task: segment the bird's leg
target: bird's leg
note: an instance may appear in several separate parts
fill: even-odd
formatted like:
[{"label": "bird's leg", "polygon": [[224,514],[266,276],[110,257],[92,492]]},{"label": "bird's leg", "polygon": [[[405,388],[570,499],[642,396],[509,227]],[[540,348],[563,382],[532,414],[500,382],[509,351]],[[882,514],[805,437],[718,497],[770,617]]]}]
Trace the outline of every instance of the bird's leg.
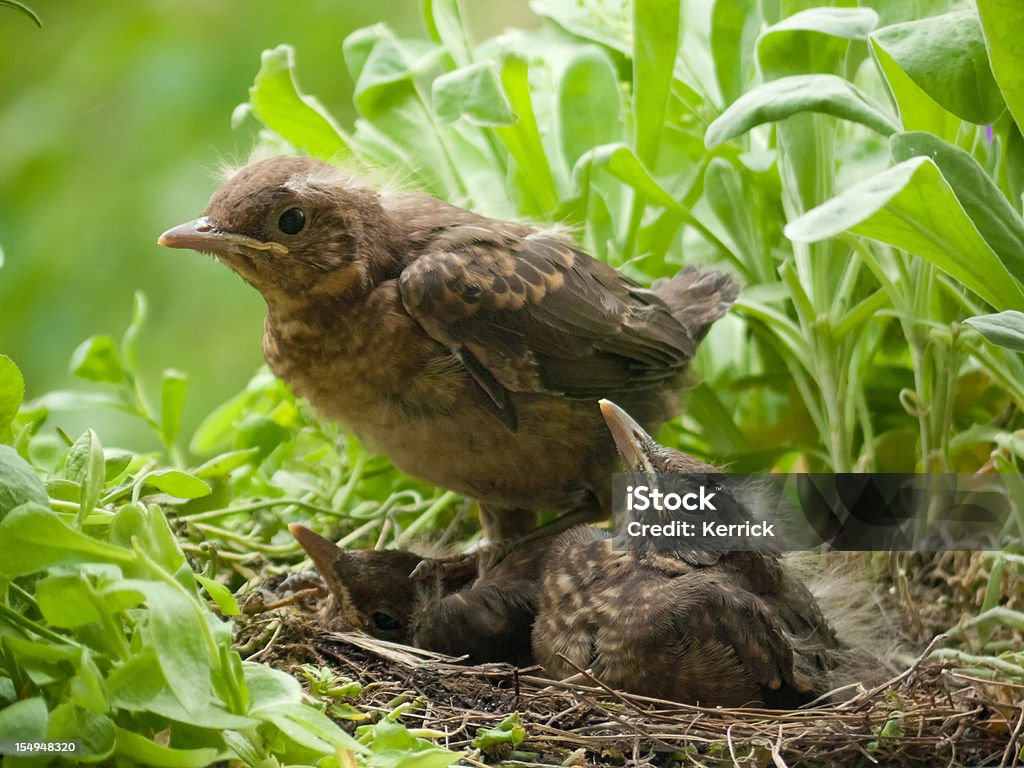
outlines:
[{"label": "bird's leg", "polygon": [[517,508],[497,507],[491,505],[481,504],[479,514],[482,532],[481,547],[484,547],[519,537],[537,528],[538,524],[538,516],[537,511]]}]

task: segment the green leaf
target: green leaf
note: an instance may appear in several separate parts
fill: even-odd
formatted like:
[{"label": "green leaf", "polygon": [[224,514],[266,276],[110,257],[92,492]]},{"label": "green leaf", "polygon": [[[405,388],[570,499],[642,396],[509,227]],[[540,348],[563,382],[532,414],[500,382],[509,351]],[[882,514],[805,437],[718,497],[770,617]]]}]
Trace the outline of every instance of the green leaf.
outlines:
[{"label": "green leaf", "polygon": [[294,146],[309,155],[324,160],[340,159],[352,154],[345,135],[316,100],[300,92],[294,74],[294,50],[289,45],[281,45],[276,48],[263,51],[261,66],[249,91],[250,103],[255,115],[264,125],[277,133]]},{"label": "green leaf", "polygon": [[507,55],[501,64],[500,79],[506,96],[518,119],[513,126],[495,128],[496,133],[514,159],[520,176],[520,187],[535,201],[531,212],[537,215],[548,213],[556,208],[558,195],[551,169],[540,135],[530,93],[528,65],[526,60],[516,55]]},{"label": "green leaf", "polygon": [[71,629],[99,621],[100,615],[91,601],[84,585],[82,575],[51,575],[39,581],[36,586],[35,595],[40,611],[48,622],[56,627]]},{"label": "green leaf", "polygon": [[1024,70],[1021,65],[1024,60],[1024,17],[1019,0],[977,0],[977,6],[988,52],[989,61],[996,81],[1001,89],[1003,97],[1019,127],[1024,125]]},{"label": "green leaf", "polygon": [[177,749],[153,741],[135,732],[116,727],[117,736],[115,753],[118,757],[132,761],[138,765],[152,766],[156,768],[204,768],[214,763],[219,756],[218,750],[213,748]]},{"label": "green leaf", "polygon": [[581,162],[590,162],[595,167],[603,168],[616,178],[625,182],[656,204],[675,210],[681,210],[679,203],[657,182],[632,149],[623,144],[612,144],[596,148],[583,158]]},{"label": "green leaf", "polygon": [[644,164],[652,168],[656,166],[662,130],[664,125],[668,98],[672,83],[679,39],[680,9],[679,0],[633,0],[633,25],[632,34],[634,143],[635,152]]},{"label": "green leaf", "polygon": [[161,384],[161,429],[164,440],[168,443],[173,443],[179,432],[181,420],[181,415],[188,384],[188,378],[185,373],[172,369],[168,369],[163,372]]},{"label": "green leaf", "polygon": [[83,534],[64,523],[57,514],[48,508],[31,501],[14,509],[0,523],[0,541],[4,541],[4,557],[0,559],[0,573],[13,578],[54,566],[98,561],[126,565],[135,564],[135,557],[125,549],[107,544]]},{"label": "green leaf", "polygon": [[0,435],[2,435],[17,414],[23,400],[25,388],[24,380],[20,371],[13,361],[5,355],[0,354]]},{"label": "green leaf", "polygon": [[761,24],[761,17],[757,0],[715,0],[712,11],[710,44],[718,86],[726,106],[739,98],[753,79],[756,71],[754,53]]},{"label": "green leaf", "polygon": [[76,755],[77,761],[97,763],[107,758],[114,752],[116,738],[115,727],[111,719],[105,714],[97,713],[85,708],[78,707],[66,701],[57,705],[50,713],[47,735],[47,739],[56,741],[71,740],[81,740],[83,749]]},{"label": "green leaf", "polygon": [[926,132],[899,133],[889,139],[893,159],[900,162],[916,156],[927,156],[936,164],[967,214],[979,231],[1007,268],[1018,280],[1024,282],[1024,221],[973,156],[962,149]]},{"label": "green leaf", "polygon": [[214,579],[195,574],[195,579],[205,588],[220,610],[221,614],[225,616],[235,616],[240,614],[240,610],[234,595],[222,584]]},{"label": "green leaf", "polygon": [[210,487],[202,480],[186,472],[175,470],[160,470],[145,476],[145,483],[156,488],[161,491],[177,498],[190,499],[200,498],[211,493]]},{"label": "green leaf", "polygon": [[617,76],[613,64],[604,51],[596,46],[582,46],[568,63],[561,75],[558,94],[558,116],[562,154],[567,166],[571,169],[585,152],[597,146],[622,141],[625,127],[621,113],[620,95]]},{"label": "green leaf", "polygon": [[13,509],[28,502],[43,506],[48,505],[48,497],[44,486],[33,468],[10,446],[0,444],[0,520]]},{"label": "green leaf", "polygon": [[39,696],[18,701],[0,710],[0,741],[35,741],[45,739],[47,730],[48,712],[45,700]]},{"label": "green leaf", "polygon": [[211,652],[206,642],[207,630],[202,624],[207,620],[204,609],[197,599],[176,584],[136,579],[127,579],[120,583],[121,588],[135,590],[145,595],[149,621],[149,635],[163,674],[171,690],[184,709],[194,715],[200,715],[208,705],[212,695],[210,678],[211,670]]},{"label": "green leaf", "polygon": [[1005,106],[989,65],[985,44],[977,14],[973,11],[959,11],[916,21],[894,25],[877,30],[870,36],[873,43],[884,50],[919,88],[945,109],[963,119],[980,124],[990,123],[998,117]]},{"label": "green leaf", "polygon": [[832,75],[817,74],[786,77],[763,84],[746,93],[722,113],[709,127],[705,136],[706,147],[712,148],[740,135],[761,124],[780,120],[804,112],[818,112],[862,124],[886,137],[900,129],[896,122],[858,88],[845,79]]},{"label": "green leaf", "polygon": [[369,739],[372,752],[364,759],[368,768],[444,768],[460,759],[463,754],[436,747],[429,742],[411,734],[405,726],[390,719],[385,719],[373,725],[362,727],[356,730],[362,740]]},{"label": "green leaf", "polygon": [[457,67],[465,67],[472,63],[472,52],[461,15],[458,0],[427,0],[424,4],[424,20],[429,34],[434,40],[443,44]]},{"label": "green leaf", "polygon": [[80,506],[78,520],[79,526],[96,506],[102,494],[106,476],[104,453],[98,437],[92,430],[87,430],[75,442],[68,451],[65,461],[65,476],[81,485]]},{"label": "green leaf", "polygon": [[220,477],[225,476],[234,470],[249,463],[260,451],[259,446],[246,449],[226,452],[212,458],[191,472],[198,478]]},{"label": "green leaf", "polygon": [[98,335],[85,340],[73,353],[70,364],[70,372],[81,378],[96,382],[121,384],[125,378],[125,373],[114,340],[108,336]]},{"label": "green leaf", "polygon": [[963,322],[976,330],[990,343],[1019,352],[1024,352],[1024,313],[1016,310],[1009,310],[998,313],[972,317]]},{"label": "green leaf", "polygon": [[523,742],[526,736],[526,729],[522,726],[518,711],[514,712],[503,720],[498,726],[489,729],[483,728],[477,728],[477,736],[471,741],[471,746],[475,748],[484,749],[500,744],[510,744],[515,747]]},{"label": "green leaf", "polygon": [[784,19],[763,32],[757,44],[758,57],[765,79],[770,81],[780,77],[807,74],[841,74],[851,40],[864,40],[877,24],[879,16],[870,8],[842,8],[822,7],[802,11]]},{"label": "green leaf", "polygon": [[790,239],[800,242],[817,242],[845,231],[878,240],[909,251],[930,261],[1000,310],[1024,305],[1024,293],[968,218],[949,185],[931,159],[918,157],[904,162],[855,185],[836,197],[788,224],[784,232]]},{"label": "green leaf", "polygon": [[136,291],[133,298],[133,308],[131,320],[121,339],[121,355],[126,369],[131,372],[135,372],[137,365],[137,354],[138,338],[144,326],[148,312],[148,307],[145,295],[142,291]]},{"label": "green leaf", "polygon": [[517,120],[502,90],[492,62],[480,62],[460,68],[436,78],[432,85],[432,99],[435,111],[441,120],[450,123],[462,117],[475,126],[509,126]]},{"label": "green leaf", "polygon": [[31,8],[17,0],[0,0],[0,7],[7,7],[15,10],[30,18],[35,23],[37,27],[42,28],[42,24],[40,18]]}]

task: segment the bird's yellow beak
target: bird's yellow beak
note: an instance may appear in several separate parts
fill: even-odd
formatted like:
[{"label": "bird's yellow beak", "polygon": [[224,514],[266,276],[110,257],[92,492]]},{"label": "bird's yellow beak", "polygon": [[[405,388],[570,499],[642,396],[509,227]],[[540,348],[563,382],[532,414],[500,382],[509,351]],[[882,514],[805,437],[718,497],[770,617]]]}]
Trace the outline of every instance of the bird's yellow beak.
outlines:
[{"label": "bird's yellow beak", "polygon": [[270,252],[277,255],[288,254],[288,248],[280,243],[262,241],[242,234],[222,231],[208,218],[204,216],[177,226],[165,231],[157,240],[158,245],[169,248],[187,249],[216,254],[224,254],[241,250]]},{"label": "bird's yellow beak", "polygon": [[622,458],[628,472],[641,472],[651,475],[656,474],[650,462],[649,447],[654,445],[654,440],[629,414],[609,400],[601,399],[599,405],[604,419],[613,438],[617,450]]}]

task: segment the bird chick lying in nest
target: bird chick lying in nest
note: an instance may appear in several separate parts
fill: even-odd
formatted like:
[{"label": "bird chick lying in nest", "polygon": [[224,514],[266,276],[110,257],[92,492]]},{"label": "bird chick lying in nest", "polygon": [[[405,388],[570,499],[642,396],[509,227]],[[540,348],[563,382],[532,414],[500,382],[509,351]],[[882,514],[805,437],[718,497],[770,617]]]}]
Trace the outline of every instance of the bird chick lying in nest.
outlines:
[{"label": "bird chick lying in nest", "polygon": [[[835,611],[826,611],[797,574],[798,566],[770,546],[753,546],[727,551],[630,545],[600,529],[583,526],[524,542],[487,570],[432,569],[426,582],[409,577],[426,559],[405,551],[349,551],[300,526],[293,525],[290,530],[311,557],[333,595],[333,612],[347,625],[378,637],[481,662],[540,663],[551,677],[564,678],[586,668],[608,686],[639,694],[707,706],[794,708],[852,682],[878,682],[885,669],[867,649],[879,622],[844,606]],[[694,479],[716,477],[720,521],[728,523],[756,520],[757,491],[680,452],[658,445],[627,413],[605,400],[600,408],[628,472],[635,478],[666,474]],[[850,594],[859,584],[835,588],[835,575],[821,581],[827,591]]]}]

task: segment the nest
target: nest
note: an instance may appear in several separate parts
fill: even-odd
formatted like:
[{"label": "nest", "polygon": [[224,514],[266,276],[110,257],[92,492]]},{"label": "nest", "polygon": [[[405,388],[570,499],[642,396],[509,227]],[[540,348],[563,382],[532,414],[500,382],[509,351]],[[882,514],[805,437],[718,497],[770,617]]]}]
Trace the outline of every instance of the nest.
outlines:
[{"label": "nest", "polygon": [[[403,718],[405,724],[446,733],[443,746],[468,752],[464,764],[616,766],[670,765],[717,766],[875,765],[890,766],[1012,766],[1024,745],[1024,685],[980,679],[961,674],[948,664],[924,662],[935,642],[908,669],[875,689],[858,691],[841,704],[823,703],[796,711],[706,708],[628,694],[608,688],[583,670],[570,681],[553,681],[542,676],[540,668],[517,669],[504,665],[467,666],[447,656],[374,639],[361,633],[324,633],[307,617],[277,611],[260,614],[244,630],[255,658],[295,672],[300,664],[324,665],[362,683],[362,693],[351,704],[370,715],[389,713],[397,697],[418,702]],[[485,755],[470,745],[479,728],[494,728],[511,712],[518,712],[528,738],[510,755]]]}]

